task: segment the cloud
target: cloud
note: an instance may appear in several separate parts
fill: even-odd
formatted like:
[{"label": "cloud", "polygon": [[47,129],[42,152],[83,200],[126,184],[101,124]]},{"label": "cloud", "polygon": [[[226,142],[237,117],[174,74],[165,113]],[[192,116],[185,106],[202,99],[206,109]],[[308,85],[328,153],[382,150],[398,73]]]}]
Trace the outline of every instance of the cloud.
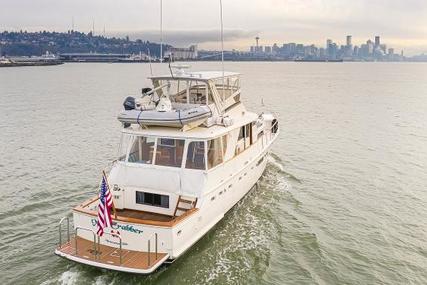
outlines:
[{"label": "cloud", "polygon": [[[252,43],[254,35],[259,33],[263,44],[295,42],[323,44],[326,38],[331,38],[339,42],[344,42],[345,35],[349,34],[364,41],[378,34],[386,40],[392,38],[394,43],[401,39],[400,44],[403,46],[410,42],[419,45],[424,45],[427,34],[427,9],[426,0],[358,0],[354,1],[332,0],[223,0],[224,8],[224,26],[228,30],[226,35],[227,47],[247,48]],[[0,19],[0,30],[9,27],[32,30],[40,29],[64,31],[70,28],[73,15],[78,30],[89,32],[94,19],[98,32],[105,26],[107,31],[128,31],[149,40],[158,41],[157,31],[159,24],[159,0],[89,0],[1,0]],[[217,47],[219,24],[219,0],[163,0],[164,29],[168,31],[164,40],[180,46],[185,46],[196,42],[206,47]]]},{"label": "cloud", "polygon": [[[168,30],[163,32],[163,36],[164,42],[175,46],[184,47],[194,44],[199,44],[203,45],[208,43],[214,46],[216,42],[219,48],[220,34],[220,30]],[[109,33],[109,35],[122,37],[128,35],[132,39],[141,39],[159,43],[160,38],[160,34],[159,30],[146,30],[145,31],[113,32]],[[234,30],[224,30],[224,41],[229,42],[238,41],[254,37],[259,33],[256,31]]]}]

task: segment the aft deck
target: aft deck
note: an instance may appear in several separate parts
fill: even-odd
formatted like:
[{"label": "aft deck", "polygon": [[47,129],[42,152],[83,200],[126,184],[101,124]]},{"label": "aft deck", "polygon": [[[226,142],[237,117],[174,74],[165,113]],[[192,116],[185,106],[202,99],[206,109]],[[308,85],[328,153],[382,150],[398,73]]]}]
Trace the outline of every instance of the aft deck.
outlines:
[{"label": "aft deck", "polygon": [[94,242],[78,237],[73,237],[67,242],[57,248],[55,252],[59,256],[81,263],[101,268],[110,269],[118,271],[145,274],[150,273],[157,269],[170,256],[166,253],[142,252],[116,248],[100,244],[94,244]]},{"label": "aft deck", "polygon": [[[156,213],[135,210],[125,209],[116,211],[116,216],[112,218],[115,221],[119,221],[127,223],[141,224],[159,226],[168,227],[172,227],[178,223],[182,221],[194,213],[199,209],[193,208],[188,210],[180,216],[173,216]],[[74,211],[90,215],[96,217],[97,215],[96,207],[98,198],[95,197],[89,200],[88,200],[74,208]]]}]

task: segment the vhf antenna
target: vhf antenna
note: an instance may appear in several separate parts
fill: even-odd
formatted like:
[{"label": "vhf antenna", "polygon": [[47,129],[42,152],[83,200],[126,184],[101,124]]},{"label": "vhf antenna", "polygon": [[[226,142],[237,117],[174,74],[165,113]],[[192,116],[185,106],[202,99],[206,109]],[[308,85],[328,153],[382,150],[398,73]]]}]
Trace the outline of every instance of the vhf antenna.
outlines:
[{"label": "vhf antenna", "polygon": [[222,92],[222,99],[225,100],[225,80],[224,61],[224,38],[223,19],[223,9],[222,0],[219,0],[220,8],[220,14],[221,32],[221,55],[222,73],[222,79],[223,83]]},{"label": "vhf antenna", "polygon": [[164,62],[163,61],[163,7],[162,0],[160,0],[160,63]]}]

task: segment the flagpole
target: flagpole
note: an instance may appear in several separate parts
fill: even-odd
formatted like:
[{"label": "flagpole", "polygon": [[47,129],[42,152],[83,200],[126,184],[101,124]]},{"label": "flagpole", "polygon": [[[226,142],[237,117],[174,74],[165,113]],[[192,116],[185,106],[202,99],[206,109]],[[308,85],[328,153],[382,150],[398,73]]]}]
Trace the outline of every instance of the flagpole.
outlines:
[{"label": "flagpole", "polygon": [[[112,193],[109,187],[109,185],[105,171],[103,169],[103,176],[106,182],[106,185],[108,189],[110,192],[111,193]],[[114,202],[114,199],[112,199],[112,206],[114,214],[114,218],[117,219],[117,214]]]}]

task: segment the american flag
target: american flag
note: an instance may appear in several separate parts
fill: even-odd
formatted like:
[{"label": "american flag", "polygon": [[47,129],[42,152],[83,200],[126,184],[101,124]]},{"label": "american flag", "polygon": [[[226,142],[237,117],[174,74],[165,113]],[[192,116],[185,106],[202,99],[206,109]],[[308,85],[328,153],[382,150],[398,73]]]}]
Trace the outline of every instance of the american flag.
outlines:
[{"label": "american flag", "polygon": [[107,184],[106,178],[104,174],[103,176],[100,191],[99,197],[98,214],[97,225],[98,229],[97,230],[97,235],[101,237],[104,233],[104,229],[108,227],[111,227],[112,223],[112,217],[111,210],[113,205],[113,201],[111,193]]}]

